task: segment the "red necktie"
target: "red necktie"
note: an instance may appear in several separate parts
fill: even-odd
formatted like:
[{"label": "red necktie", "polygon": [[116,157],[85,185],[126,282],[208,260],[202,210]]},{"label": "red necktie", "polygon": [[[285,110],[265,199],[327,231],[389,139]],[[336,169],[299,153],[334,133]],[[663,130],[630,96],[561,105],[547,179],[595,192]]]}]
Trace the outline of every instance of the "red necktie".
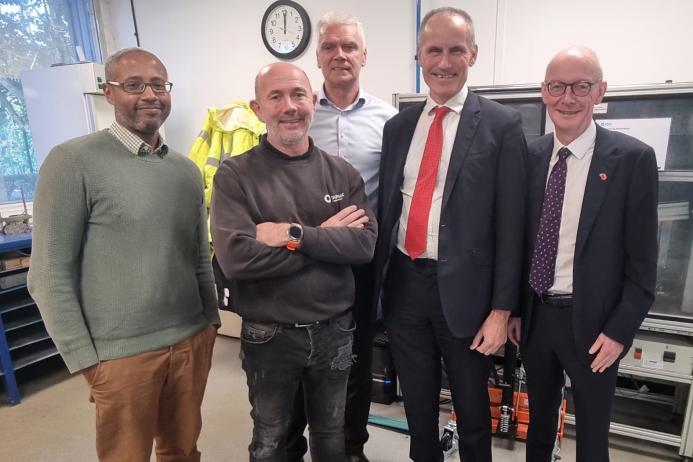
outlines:
[{"label": "red necktie", "polygon": [[443,132],[442,123],[444,116],[451,110],[444,106],[437,106],[435,110],[435,116],[429,130],[409,211],[404,247],[411,259],[415,259],[427,249],[428,223],[433,194],[436,183],[443,142]]}]

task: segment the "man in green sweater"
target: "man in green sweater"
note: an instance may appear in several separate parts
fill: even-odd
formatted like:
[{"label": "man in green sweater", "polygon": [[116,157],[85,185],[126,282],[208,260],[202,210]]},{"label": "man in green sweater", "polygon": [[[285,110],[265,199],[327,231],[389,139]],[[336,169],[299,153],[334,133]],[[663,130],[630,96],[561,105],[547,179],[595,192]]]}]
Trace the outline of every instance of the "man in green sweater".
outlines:
[{"label": "man in green sweater", "polygon": [[262,137],[260,144],[244,154],[224,160],[215,177],[212,204],[212,234],[217,257],[223,272],[233,280],[234,305],[243,320],[241,332],[241,359],[247,378],[254,425],[250,454],[250,462],[286,461],[286,440],[296,392],[302,386],[309,426],[311,455],[314,462],[345,462],[344,414],[347,380],[352,362],[353,323],[350,309],[354,300],[354,279],[350,265],[367,263],[372,257],[377,231],[373,214],[368,208],[363,180],[357,170],[342,158],[329,155],[314,146],[307,133],[314,113],[315,98],[305,73],[293,64],[275,63],[262,69],[256,79],[255,98],[250,105],[267,127],[267,135]]},{"label": "man in green sweater", "polygon": [[115,121],[109,129],[74,139],[53,148],[41,167],[35,200],[32,263],[29,275],[29,289],[70,372],[82,372],[90,387],[90,399],[96,404],[96,448],[100,461],[149,462],[154,439],[158,461],[200,461],[196,443],[201,427],[200,409],[211,361],[212,349],[219,320],[210,262],[203,189],[198,170],[187,158],[167,148],[158,130],[170,112],[170,87],[164,65],[153,53],[132,47],[117,52],[106,60],[104,94],[115,110]]}]

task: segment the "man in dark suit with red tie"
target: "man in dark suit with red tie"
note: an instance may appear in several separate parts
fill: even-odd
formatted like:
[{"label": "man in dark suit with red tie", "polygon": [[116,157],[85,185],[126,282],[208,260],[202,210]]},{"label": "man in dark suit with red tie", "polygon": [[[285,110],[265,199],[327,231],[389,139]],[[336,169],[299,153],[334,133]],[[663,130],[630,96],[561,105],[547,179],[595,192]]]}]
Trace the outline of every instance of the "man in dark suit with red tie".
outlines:
[{"label": "man in dark suit with red tie", "polygon": [[528,176],[530,180],[526,268],[521,318],[513,318],[509,324],[510,340],[519,343],[527,373],[530,410],[530,425],[527,443],[527,462],[550,462],[556,435],[559,407],[565,371],[570,378],[576,417],[577,462],[607,462],[610,412],[620,358],[629,348],[636,332],[654,300],[657,259],[657,165],[652,148],[629,136],[601,128],[592,119],[593,107],[602,101],[607,86],[596,53],[584,47],[572,47],[559,52],[548,65],[541,93],[556,130],[529,145]]},{"label": "man in dark suit with red tie", "polygon": [[407,109],[392,118],[384,127],[378,208],[381,231],[376,251],[376,286],[381,297],[384,319],[402,391],[411,438],[410,457],[417,462],[443,461],[438,427],[442,356],[459,422],[460,458],[466,462],[491,461],[491,427],[487,382],[491,366],[489,355],[506,342],[506,321],[518,302],[521,276],[526,184],[525,177],[526,146],[519,113],[473,94],[466,86],[468,69],[475,63],[477,55],[472,18],[462,10],[447,7],[430,11],[423,19],[418,39],[418,58],[430,91],[426,102]]}]

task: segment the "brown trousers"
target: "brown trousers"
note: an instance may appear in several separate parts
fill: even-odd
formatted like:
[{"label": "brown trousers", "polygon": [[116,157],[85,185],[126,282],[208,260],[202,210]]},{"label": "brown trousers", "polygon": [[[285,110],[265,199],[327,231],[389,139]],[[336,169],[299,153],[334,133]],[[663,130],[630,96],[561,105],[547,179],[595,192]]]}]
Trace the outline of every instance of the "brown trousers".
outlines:
[{"label": "brown trousers", "polygon": [[156,457],[158,462],[198,462],[201,457],[196,445],[202,426],[200,409],[210,368],[216,328],[210,325],[202,331],[174,345],[128,357],[102,361],[93,369],[88,369],[84,374],[91,389],[90,400],[96,404],[96,446],[99,462],[150,462],[153,440],[156,440]]}]

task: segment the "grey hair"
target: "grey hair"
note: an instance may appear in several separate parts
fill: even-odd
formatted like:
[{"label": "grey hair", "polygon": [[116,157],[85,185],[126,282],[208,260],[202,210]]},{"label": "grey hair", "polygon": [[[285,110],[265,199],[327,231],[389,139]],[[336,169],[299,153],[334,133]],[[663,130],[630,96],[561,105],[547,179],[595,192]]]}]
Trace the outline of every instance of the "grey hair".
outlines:
[{"label": "grey hair", "polygon": [[125,56],[134,53],[143,53],[149,55],[165,68],[165,66],[157,56],[151,52],[142,48],[136,47],[129,47],[118,50],[109,56],[104,63],[105,69],[105,77],[107,81],[114,79],[115,69],[117,63]]},{"label": "grey hair", "polygon": [[421,22],[420,28],[417,37],[417,49],[421,48],[423,37],[423,32],[428,22],[432,17],[440,14],[448,16],[458,16],[463,18],[467,26],[469,34],[468,38],[471,46],[475,46],[475,39],[474,24],[470,14],[461,9],[453,7],[441,7],[429,11],[424,17]]},{"label": "grey hair", "polygon": [[345,12],[331,11],[324,14],[317,23],[316,27],[318,31],[318,42],[319,44],[325,29],[328,25],[352,25],[356,27],[356,32],[362,43],[363,48],[366,48],[365,35],[363,25],[359,19],[355,15]]}]

